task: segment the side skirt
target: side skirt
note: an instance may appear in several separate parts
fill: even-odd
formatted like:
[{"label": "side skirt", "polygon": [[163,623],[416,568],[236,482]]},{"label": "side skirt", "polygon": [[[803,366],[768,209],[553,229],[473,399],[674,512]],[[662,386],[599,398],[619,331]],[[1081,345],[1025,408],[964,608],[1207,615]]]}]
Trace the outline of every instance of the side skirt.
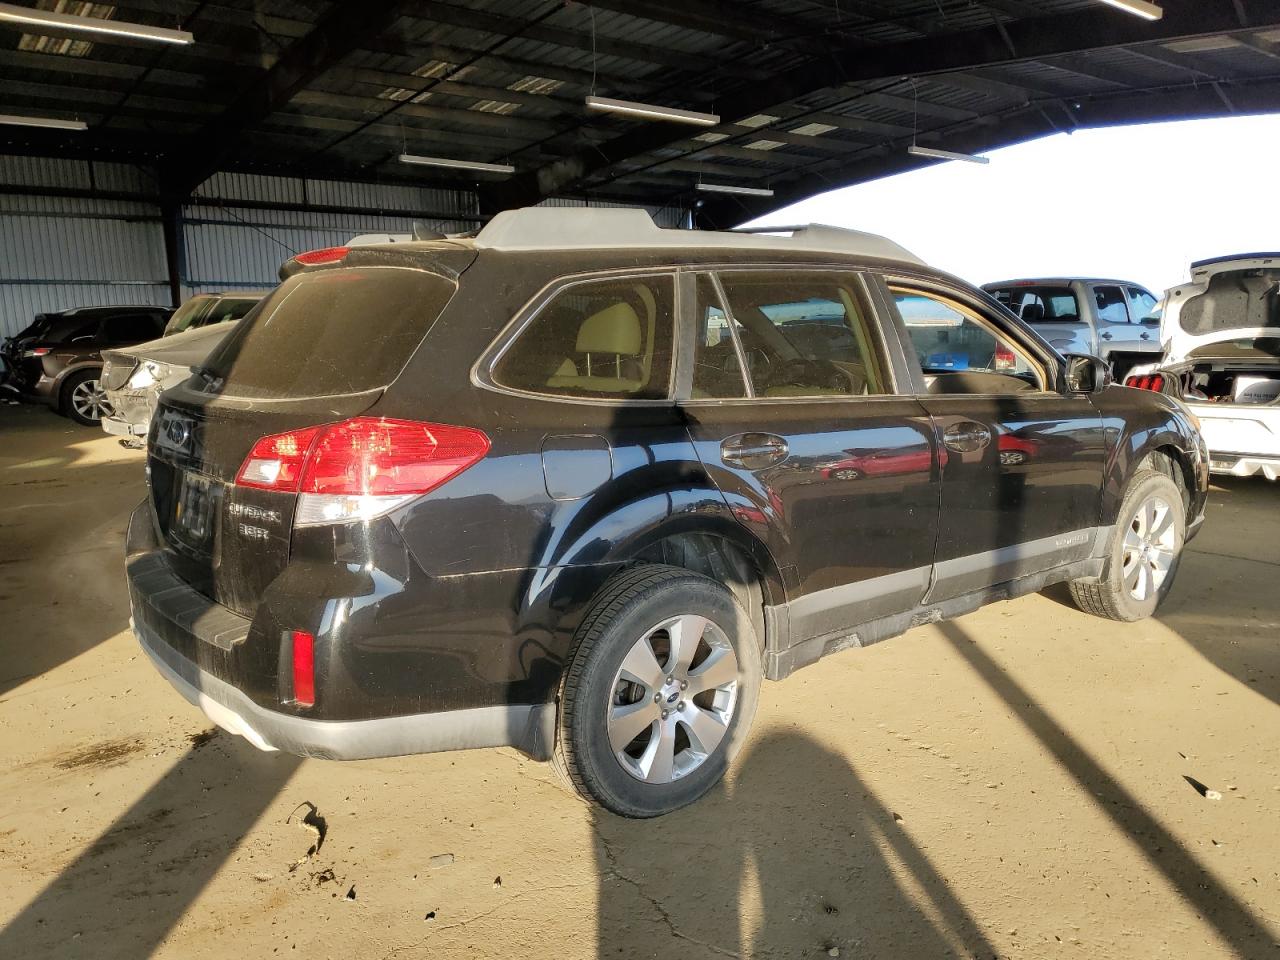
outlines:
[{"label": "side skirt", "polygon": [[[806,640],[782,650],[768,650],[765,659],[765,674],[768,679],[781,680],[799,668],[809,665],[830,654],[853,647],[864,647],[902,634],[916,626],[952,619],[967,614],[991,603],[1038,592],[1051,585],[1080,578],[1097,578],[1102,575],[1105,559],[1097,557],[1066,564],[974,591],[948,600],[923,604],[909,611],[869,621],[853,628]],[[766,616],[773,623],[788,620],[784,609],[766,607]]]}]

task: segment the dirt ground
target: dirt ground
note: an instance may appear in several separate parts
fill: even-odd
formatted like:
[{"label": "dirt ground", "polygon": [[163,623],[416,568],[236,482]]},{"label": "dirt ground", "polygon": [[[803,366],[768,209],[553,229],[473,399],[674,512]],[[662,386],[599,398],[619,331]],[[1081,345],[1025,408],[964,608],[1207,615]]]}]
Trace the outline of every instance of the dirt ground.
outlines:
[{"label": "dirt ground", "polygon": [[1216,485],[1205,530],[1187,554],[1174,595],[1156,622],[1117,626],[1078,613],[1059,596],[1032,596],[825,661],[765,689],[752,739],[729,781],[695,807],[653,822],[629,822],[594,812],[557,787],[551,770],[505,749],[341,764],[262,753],[212,727],[155,673],[130,636],[120,548],[128,511],[142,498],[142,455],[38,407],[0,407],[0,958],[397,958],[866,957],[1280,958],[1280,488],[1258,480]]}]

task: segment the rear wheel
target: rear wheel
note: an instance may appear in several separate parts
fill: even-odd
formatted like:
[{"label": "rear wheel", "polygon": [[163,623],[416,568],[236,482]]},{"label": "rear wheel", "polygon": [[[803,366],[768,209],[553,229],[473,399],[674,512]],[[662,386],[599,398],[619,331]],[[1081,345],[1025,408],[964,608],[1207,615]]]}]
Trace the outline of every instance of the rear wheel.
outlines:
[{"label": "rear wheel", "polygon": [[72,375],[63,386],[61,410],[64,414],[78,423],[89,426],[98,425],[103,417],[110,416],[113,409],[107,398],[100,379],[100,370],[91,370]]},{"label": "rear wheel", "polygon": [[1162,472],[1144,469],[1133,478],[1122,504],[1112,536],[1103,574],[1099,582],[1074,581],[1069,585],[1074,601],[1083,611],[1113,620],[1134,621],[1151,616],[1171,589],[1185,541],[1185,510],[1182,492],[1169,476]]},{"label": "rear wheel", "polygon": [[719,782],[751,724],[755,709],[761,672],[759,643],[747,615],[726,587],[706,577],[670,566],[648,565],[622,573],[603,590],[579,630],[577,646],[563,683],[555,761],[577,793],[619,815],[638,818],[662,815],[695,801]]}]

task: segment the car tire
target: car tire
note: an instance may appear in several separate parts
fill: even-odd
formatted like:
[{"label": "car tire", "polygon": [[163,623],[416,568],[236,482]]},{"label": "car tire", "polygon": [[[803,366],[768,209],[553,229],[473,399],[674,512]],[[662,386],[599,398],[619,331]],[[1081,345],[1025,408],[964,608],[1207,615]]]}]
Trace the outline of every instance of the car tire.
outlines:
[{"label": "car tire", "polygon": [[580,796],[626,818],[647,818],[666,814],[696,801],[718,783],[748,732],[756,709],[761,673],[761,647],[748,615],[725,585],[682,568],[654,564],[635,567],[618,575],[599,593],[576,634],[574,652],[562,682],[554,762],[561,775]]},{"label": "car tire", "polygon": [[1069,586],[1074,602],[1082,611],[1108,619],[1131,622],[1151,617],[1169,593],[1176,575],[1186,534],[1185,501],[1181,490],[1166,473],[1144,468],[1134,476],[1123,499],[1111,537],[1102,577],[1096,581],[1073,580]]},{"label": "car tire", "polygon": [[101,370],[94,369],[79,372],[68,377],[61,390],[60,412],[77,423],[88,426],[96,426],[100,424],[102,417],[110,414],[111,410],[101,386],[100,378]]}]

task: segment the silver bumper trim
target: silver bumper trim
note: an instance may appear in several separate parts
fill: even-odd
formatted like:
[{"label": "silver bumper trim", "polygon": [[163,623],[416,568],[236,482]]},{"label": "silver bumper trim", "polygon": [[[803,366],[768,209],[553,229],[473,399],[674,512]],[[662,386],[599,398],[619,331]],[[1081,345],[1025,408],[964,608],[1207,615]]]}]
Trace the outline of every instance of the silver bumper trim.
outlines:
[{"label": "silver bumper trim", "polygon": [[306,757],[345,760],[395,756],[484,747],[513,746],[536,759],[548,759],[554,733],[555,705],[504,705],[354,721],[321,721],[288,715],[261,707],[236,687],[210,675],[155,637],[145,625],[131,621],[136,638],[157,669],[187,700],[201,709],[212,722],[233,734],[243,736],[259,749],[282,751]]}]

